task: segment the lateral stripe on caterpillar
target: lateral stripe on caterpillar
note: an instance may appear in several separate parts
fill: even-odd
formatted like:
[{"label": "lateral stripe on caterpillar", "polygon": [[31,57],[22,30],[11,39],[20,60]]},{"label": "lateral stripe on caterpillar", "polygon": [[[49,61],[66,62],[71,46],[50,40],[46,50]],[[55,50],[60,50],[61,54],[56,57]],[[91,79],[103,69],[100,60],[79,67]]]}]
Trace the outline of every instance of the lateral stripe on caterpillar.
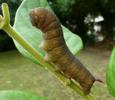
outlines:
[{"label": "lateral stripe on caterpillar", "polygon": [[29,15],[30,15],[30,17],[32,25],[41,30],[43,33],[42,35],[43,39],[41,45],[39,46],[47,52],[47,53],[45,57],[47,60],[51,60],[60,70],[60,71],[64,73],[64,75],[70,79],[73,79],[78,82],[81,86],[85,94],[89,94],[90,92],[90,90],[94,82],[95,81],[99,81],[101,80],[97,80],[83,65],[70,51],[66,44],[65,40],[64,39],[62,30],[59,19],[58,19],[54,13],[44,8],[36,8],[32,10]]}]

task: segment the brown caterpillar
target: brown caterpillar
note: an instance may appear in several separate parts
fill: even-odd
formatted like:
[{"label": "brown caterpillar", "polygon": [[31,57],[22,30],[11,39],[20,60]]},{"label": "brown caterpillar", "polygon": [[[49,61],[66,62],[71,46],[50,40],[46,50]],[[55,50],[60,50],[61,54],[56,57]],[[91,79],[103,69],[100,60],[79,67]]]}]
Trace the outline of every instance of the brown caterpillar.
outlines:
[{"label": "brown caterpillar", "polygon": [[67,78],[72,79],[73,79],[79,83],[83,90],[85,94],[89,94],[90,92],[90,90],[95,80],[96,81],[101,81],[93,77],[93,76],[82,64],[70,51],[67,46],[64,39],[62,29],[60,23],[60,22],[54,13],[44,8],[35,8],[29,14],[32,25],[36,27],[37,28],[42,29],[40,30],[44,33],[42,35],[43,39],[41,43],[40,47],[47,52],[45,59],[48,60],[52,61]]}]

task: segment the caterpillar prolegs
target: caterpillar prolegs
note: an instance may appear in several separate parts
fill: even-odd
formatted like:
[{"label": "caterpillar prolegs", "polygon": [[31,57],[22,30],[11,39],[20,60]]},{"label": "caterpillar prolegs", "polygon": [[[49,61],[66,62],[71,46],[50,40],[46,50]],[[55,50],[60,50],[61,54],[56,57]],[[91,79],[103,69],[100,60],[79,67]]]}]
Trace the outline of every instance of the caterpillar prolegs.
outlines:
[{"label": "caterpillar prolegs", "polygon": [[66,44],[64,39],[62,30],[59,19],[58,19],[54,13],[44,8],[35,8],[29,14],[32,25],[41,30],[43,34],[42,35],[43,39],[41,44],[40,47],[47,52],[46,56],[45,57],[46,60],[50,60],[51,61],[59,68],[61,72],[63,72],[66,77],[70,79],[73,79],[79,83],[83,90],[85,94],[89,94],[92,86],[95,81],[101,81],[97,79],[84,67],[84,66],[70,51]]}]

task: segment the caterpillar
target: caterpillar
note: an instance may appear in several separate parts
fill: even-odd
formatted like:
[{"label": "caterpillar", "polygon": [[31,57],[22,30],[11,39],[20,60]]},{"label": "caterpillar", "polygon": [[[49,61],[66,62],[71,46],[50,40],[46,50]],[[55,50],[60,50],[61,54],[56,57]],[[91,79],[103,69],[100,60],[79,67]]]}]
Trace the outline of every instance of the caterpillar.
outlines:
[{"label": "caterpillar", "polygon": [[84,93],[85,94],[89,94],[92,86],[95,81],[100,81],[100,80],[94,77],[84,66],[71,52],[67,46],[65,41],[64,38],[63,33],[59,19],[56,16],[53,12],[48,10],[44,8],[35,8],[31,10],[29,14],[32,25],[37,28],[41,30],[42,32],[42,38],[43,38],[41,43],[39,47],[46,51],[45,60],[50,61],[64,74],[67,78],[72,79],[79,83]]}]

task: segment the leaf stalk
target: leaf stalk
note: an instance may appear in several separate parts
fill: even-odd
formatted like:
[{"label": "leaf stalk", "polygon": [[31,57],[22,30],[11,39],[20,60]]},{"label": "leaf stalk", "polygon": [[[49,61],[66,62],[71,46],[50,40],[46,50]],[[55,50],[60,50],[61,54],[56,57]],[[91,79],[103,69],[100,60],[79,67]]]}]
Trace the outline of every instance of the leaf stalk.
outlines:
[{"label": "leaf stalk", "polygon": [[[10,15],[8,5],[5,3],[3,3],[2,6],[3,16],[0,15],[0,29],[3,29],[10,37],[14,39],[25,49],[35,58],[38,62],[39,63],[45,68],[46,68],[61,80],[61,81],[64,85],[68,80],[62,73],[56,71],[55,66],[54,68],[53,64],[47,62],[42,58],[44,57],[41,57],[39,52],[35,49],[21,36],[16,32],[10,24]],[[65,85],[68,87],[74,90],[74,91],[85,99],[88,100],[97,100],[91,95],[86,95],[88,96],[84,95],[85,94],[81,91],[83,90],[74,82],[75,81],[69,80],[70,81],[68,85]]]}]

